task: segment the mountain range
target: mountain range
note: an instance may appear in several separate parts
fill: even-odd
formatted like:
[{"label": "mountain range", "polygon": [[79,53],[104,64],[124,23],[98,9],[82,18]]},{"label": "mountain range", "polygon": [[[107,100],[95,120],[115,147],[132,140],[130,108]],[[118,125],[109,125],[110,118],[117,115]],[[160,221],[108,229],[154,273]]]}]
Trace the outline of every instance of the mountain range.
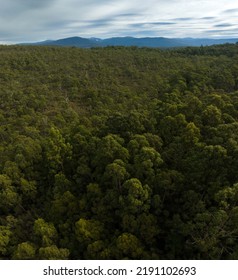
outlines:
[{"label": "mountain range", "polygon": [[220,39],[195,38],[176,38],[154,37],[146,37],[142,38],[128,37],[114,37],[106,39],[94,38],[71,37],[65,38],[57,40],[48,40],[40,42],[30,43],[24,43],[20,45],[31,45],[64,46],[68,46],[84,48],[100,47],[113,46],[134,46],[141,47],[164,48],[178,47],[197,46],[208,46],[218,44],[222,44],[229,43],[233,44],[238,42],[238,38]]}]

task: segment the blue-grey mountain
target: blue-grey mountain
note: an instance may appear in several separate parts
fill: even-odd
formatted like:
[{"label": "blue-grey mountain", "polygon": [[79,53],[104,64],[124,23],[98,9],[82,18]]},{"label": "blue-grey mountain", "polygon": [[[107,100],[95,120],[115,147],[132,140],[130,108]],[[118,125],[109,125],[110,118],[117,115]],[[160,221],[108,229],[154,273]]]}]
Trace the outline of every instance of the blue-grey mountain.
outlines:
[{"label": "blue-grey mountain", "polygon": [[106,39],[94,38],[71,37],[65,38],[57,40],[49,40],[41,42],[31,43],[26,44],[33,45],[41,45],[64,46],[68,46],[84,48],[98,47],[115,46],[133,46],[142,47],[163,48],[179,47],[196,46],[208,46],[212,45],[229,43],[233,44],[238,42],[238,38],[222,39],[195,38],[176,38],[154,37],[146,37],[142,38],[128,37],[114,37]]}]

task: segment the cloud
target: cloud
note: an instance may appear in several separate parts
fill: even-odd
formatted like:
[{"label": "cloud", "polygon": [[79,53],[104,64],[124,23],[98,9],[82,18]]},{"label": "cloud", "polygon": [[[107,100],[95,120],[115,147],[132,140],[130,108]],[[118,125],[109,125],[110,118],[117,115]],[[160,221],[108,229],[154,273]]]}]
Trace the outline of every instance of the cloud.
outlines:
[{"label": "cloud", "polygon": [[203,17],[199,19],[206,20],[213,20],[217,18],[215,17]]},{"label": "cloud", "polygon": [[175,22],[150,22],[147,24],[156,25],[162,25],[160,26],[173,25],[177,23]]},{"label": "cloud", "polygon": [[142,28],[148,26],[167,26],[177,24],[174,22],[144,22],[140,23],[136,23],[130,24],[131,27],[135,27]]},{"label": "cloud", "polygon": [[57,39],[69,36],[100,37],[103,38],[114,36],[139,36],[192,37],[203,37],[209,33],[208,30],[222,35],[223,29],[238,28],[238,22],[236,14],[238,11],[238,3],[233,2],[228,4],[226,0],[202,0],[198,2],[197,0],[158,0],[92,0],[0,0],[0,41],[10,41],[14,42],[31,41],[38,41],[48,39]]},{"label": "cloud", "polygon": [[[0,16],[6,18],[13,18],[18,17],[21,15],[25,15],[29,12],[39,11],[43,11],[53,6],[56,0],[47,1],[47,0],[36,1],[32,0],[17,0],[19,1],[14,0],[10,0],[4,1],[5,0],[0,0],[0,5],[1,7],[0,12]],[[22,18],[22,20],[27,21],[27,19],[26,18]],[[31,18],[28,19],[32,20]]]},{"label": "cloud", "polygon": [[125,14],[119,14],[114,16],[117,18],[127,18],[138,17],[141,15],[137,13],[123,13]]},{"label": "cloud", "polygon": [[232,9],[228,9],[223,11],[223,13],[228,14],[238,13],[238,8],[234,8]]},{"label": "cloud", "polygon": [[231,29],[220,29],[206,30],[205,33],[206,34],[210,36],[218,37],[223,38],[228,38],[226,37],[233,38],[237,38],[238,28],[233,28]]},{"label": "cloud", "polygon": [[[50,1],[46,0],[37,1],[33,0],[18,0],[18,5],[24,6],[26,8],[33,9],[38,8],[47,7],[51,6],[54,1],[55,0],[51,1],[53,0]],[[14,1],[13,0],[15,6],[16,1]],[[12,2],[12,0],[7,0],[11,2]]]},{"label": "cloud", "polygon": [[109,19],[102,20],[104,19],[101,19],[97,20],[85,21],[85,25],[83,25],[87,28],[93,28],[104,27],[108,27],[108,26],[113,24],[113,20],[107,20]]},{"label": "cloud", "polygon": [[197,18],[187,17],[182,18],[184,17],[180,18],[175,18],[172,20],[179,21],[190,21],[195,19]]},{"label": "cloud", "polygon": [[219,24],[213,26],[215,27],[228,27],[235,26],[233,24],[225,23],[223,24]]}]

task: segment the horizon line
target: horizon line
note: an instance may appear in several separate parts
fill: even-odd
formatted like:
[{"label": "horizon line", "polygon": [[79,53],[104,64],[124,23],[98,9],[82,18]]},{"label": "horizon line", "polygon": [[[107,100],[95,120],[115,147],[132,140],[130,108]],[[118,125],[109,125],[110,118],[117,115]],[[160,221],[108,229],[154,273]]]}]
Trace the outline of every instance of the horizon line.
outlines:
[{"label": "horizon line", "polygon": [[80,38],[90,40],[94,40],[98,39],[103,41],[104,40],[116,38],[125,38],[144,39],[146,38],[151,39],[159,39],[157,38],[166,39],[172,39],[170,40],[177,39],[182,39],[201,40],[215,40],[213,41],[220,40],[238,40],[238,36],[236,37],[190,37],[191,36],[185,37],[174,37],[154,36],[135,36],[131,35],[123,36],[114,36],[103,38],[93,36],[91,37],[85,37],[78,35],[74,35],[76,36],[63,37],[55,39],[42,39],[31,41],[33,40],[25,40],[12,42],[6,41],[7,42],[2,41],[2,43],[0,40],[0,45],[12,45],[25,44],[38,43],[50,41],[55,41],[73,38]]}]

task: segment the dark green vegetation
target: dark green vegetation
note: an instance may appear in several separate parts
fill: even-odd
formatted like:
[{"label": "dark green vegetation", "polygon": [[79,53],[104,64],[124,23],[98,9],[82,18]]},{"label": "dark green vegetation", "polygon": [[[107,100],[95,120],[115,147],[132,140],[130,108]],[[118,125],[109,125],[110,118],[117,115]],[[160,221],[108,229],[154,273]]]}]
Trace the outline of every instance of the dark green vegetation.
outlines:
[{"label": "dark green vegetation", "polygon": [[153,49],[121,48],[88,49],[41,47],[0,47],[0,243],[0,259],[210,259],[238,259],[238,45],[226,45],[205,48],[192,48],[164,51]]}]

